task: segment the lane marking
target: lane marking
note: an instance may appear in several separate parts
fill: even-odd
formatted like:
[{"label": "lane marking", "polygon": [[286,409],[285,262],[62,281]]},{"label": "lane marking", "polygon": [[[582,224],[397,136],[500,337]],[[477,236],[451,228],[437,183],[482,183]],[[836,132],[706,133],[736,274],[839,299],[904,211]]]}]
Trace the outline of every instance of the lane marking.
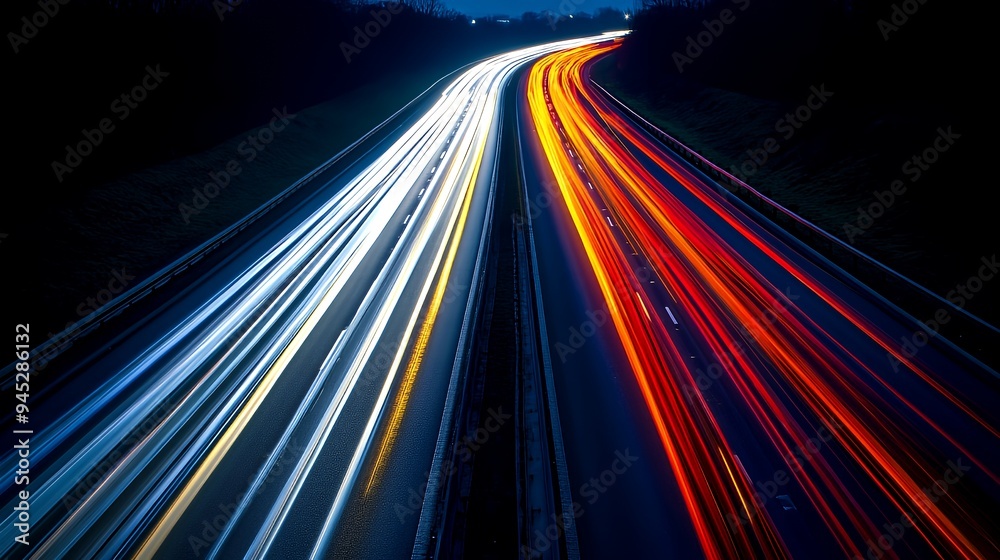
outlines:
[{"label": "lane marking", "polygon": [[665,306],[665,308],[671,320],[674,325],[678,325],[678,322],[673,314],[669,308],[669,307]]}]

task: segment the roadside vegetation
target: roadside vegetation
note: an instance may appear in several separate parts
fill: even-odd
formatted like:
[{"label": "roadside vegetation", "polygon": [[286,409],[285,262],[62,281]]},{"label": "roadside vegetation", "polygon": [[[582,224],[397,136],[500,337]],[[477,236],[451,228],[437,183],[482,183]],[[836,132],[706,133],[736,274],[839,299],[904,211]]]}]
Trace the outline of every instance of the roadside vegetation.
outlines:
[{"label": "roadside vegetation", "polygon": [[[800,215],[945,297],[957,284],[976,274],[982,257],[990,258],[999,250],[994,206],[982,199],[988,103],[984,74],[958,61],[985,60],[985,22],[969,8],[945,2],[879,0],[862,2],[773,0],[651,1],[631,19],[633,31],[620,49],[596,66],[594,78],[672,135]],[[1000,287],[987,286],[973,299],[966,299],[967,309],[996,324],[1000,322]]]},{"label": "roadside vegetation", "polygon": [[242,218],[380,123],[440,78],[470,62],[517,47],[622,27],[621,16],[568,18],[535,14],[503,23],[489,17],[476,22],[435,2],[374,3],[320,0],[286,0],[122,2],[76,0],[51,15],[33,17],[39,3],[25,3],[16,14],[42,26],[11,20],[13,104],[14,155],[11,159],[20,205],[5,205],[0,248],[8,262],[30,263],[11,294],[17,306],[24,306],[40,332],[56,332],[91,309],[87,299],[107,299],[114,270],[132,286]]}]

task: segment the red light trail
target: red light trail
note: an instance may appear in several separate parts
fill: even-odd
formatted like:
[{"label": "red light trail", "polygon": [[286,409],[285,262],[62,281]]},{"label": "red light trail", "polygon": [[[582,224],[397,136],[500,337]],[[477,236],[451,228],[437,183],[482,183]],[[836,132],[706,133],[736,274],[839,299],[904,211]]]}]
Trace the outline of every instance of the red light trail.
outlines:
[{"label": "red light trail", "polygon": [[[586,76],[589,63],[618,47],[618,43],[582,47],[549,55],[532,66],[527,85],[528,104],[541,145],[571,220],[663,445],[703,551],[708,558],[779,558],[791,556],[721,427],[696,385],[694,368],[684,356],[655,304],[631,263],[633,251],[649,263],[661,285],[685,307],[690,327],[700,334],[712,355],[728,357],[722,365],[733,387],[773,449],[786,459],[809,446],[810,436],[825,428],[883,501],[909,515],[914,531],[937,555],[947,558],[983,558],[1000,552],[987,531],[950,493],[932,503],[922,490],[939,477],[942,469],[924,430],[948,441],[994,483],[1000,479],[974,449],[968,449],[884,378],[878,369],[819,326],[659,180],[646,165],[659,167],[819,299],[974,422],[995,442],[1000,434],[941,377],[902,352],[893,339],[786,256],[730,210],[705,182],[652,142],[595,93]],[[817,452],[786,466],[846,556],[865,556],[865,543],[879,541],[883,518],[870,516],[870,499],[852,496],[836,465]],[[917,428],[895,409],[901,406],[927,425]],[[747,332],[752,344],[742,344]],[[731,352],[748,345],[748,352]]]}]

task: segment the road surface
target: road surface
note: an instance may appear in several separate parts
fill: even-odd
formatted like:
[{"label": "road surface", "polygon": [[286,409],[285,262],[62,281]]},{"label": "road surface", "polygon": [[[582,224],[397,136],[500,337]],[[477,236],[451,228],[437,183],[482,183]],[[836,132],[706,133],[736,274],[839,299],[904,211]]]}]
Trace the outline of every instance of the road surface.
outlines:
[{"label": "road surface", "polygon": [[501,93],[512,71],[542,54],[596,40],[592,38],[543,45],[497,56],[475,64],[433,93],[389,135],[300,203],[271,211],[265,225],[229,243],[186,281],[169,284],[161,304],[122,334],[97,331],[93,353],[35,375],[35,383],[60,386],[32,399],[31,422],[30,530],[25,545],[17,542],[16,450],[5,450],[3,556],[39,558],[178,558],[409,557],[443,415],[449,410],[471,300],[469,289],[478,283],[481,253],[490,224]]},{"label": "road surface", "polygon": [[915,353],[903,342],[922,332],[917,321],[894,311],[884,301],[792,239],[774,235],[719,193],[723,190],[632,123],[590,84],[589,65],[618,46],[604,43],[553,54],[536,63],[525,80],[519,130],[553,365],[574,500],[579,506],[577,531],[582,557],[833,558],[973,558],[999,555],[995,511],[1000,510],[998,375],[938,337],[926,336]]}]

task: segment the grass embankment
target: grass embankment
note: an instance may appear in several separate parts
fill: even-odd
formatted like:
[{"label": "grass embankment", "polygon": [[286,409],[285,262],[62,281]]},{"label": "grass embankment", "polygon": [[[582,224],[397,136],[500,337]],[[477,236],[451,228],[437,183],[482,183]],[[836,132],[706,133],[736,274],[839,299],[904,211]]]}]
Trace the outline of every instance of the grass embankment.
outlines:
[{"label": "grass embankment", "polygon": [[[970,152],[964,148],[938,154],[940,159],[915,181],[912,165],[906,173],[902,165],[936,140],[938,127],[948,124],[918,110],[905,114],[898,109],[866,106],[830,87],[834,94],[812,112],[812,116],[792,133],[780,121],[810,97],[810,88],[803,88],[800,103],[782,102],[700,85],[677,78],[659,94],[630,90],[617,77],[614,54],[595,64],[592,78],[662,129],[802,217],[943,296],[976,275],[983,257],[989,258],[997,252],[995,231],[991,237],[987,210],[971,196],[962,196],[976,181],[969,177]],[[974,298],[963,301],[967,309],[996,325],[999,321],[997,289],[986,286]],[[904,182],[906,190],[869,222],[862,218],[859,209],[870,209],[879,201],[874,193],[888,191],[894,179]],[[748,150],[757,152],[772,137],[778,146],[762,165],[750,164]],[[975,143],[962,137],[954,143]],[[957,124],[953,132],[964,133]]]},{"label": "grass embankment", "polygon": [[[89,299],[108,295],[107,288],[117,272],[133,286],[241,219],[376,126],[447,73],[491,53],[468,50],[430,67],[404,73],[389,74],[329,101],[296,112],[285,129],[275,133],[273,139],[258,150],[243,142],[267,125],[274,114],[264,114],[260,125],[202,152],[168,161],[96,186],[72,202],[53,201],[46,220],[49,238],[62,240],[58,245],[41,250],[34,258],[36,282],[21,296],[32,303],[33,323],[54,334],[81,318]],[[186,218],[179,206],[195,207],[195,190],[204,192],[212,173],[221,174],[232,159],[240,163],[240,171],[204,208]],[[251,152],[257,155],[247,162]]]}]

